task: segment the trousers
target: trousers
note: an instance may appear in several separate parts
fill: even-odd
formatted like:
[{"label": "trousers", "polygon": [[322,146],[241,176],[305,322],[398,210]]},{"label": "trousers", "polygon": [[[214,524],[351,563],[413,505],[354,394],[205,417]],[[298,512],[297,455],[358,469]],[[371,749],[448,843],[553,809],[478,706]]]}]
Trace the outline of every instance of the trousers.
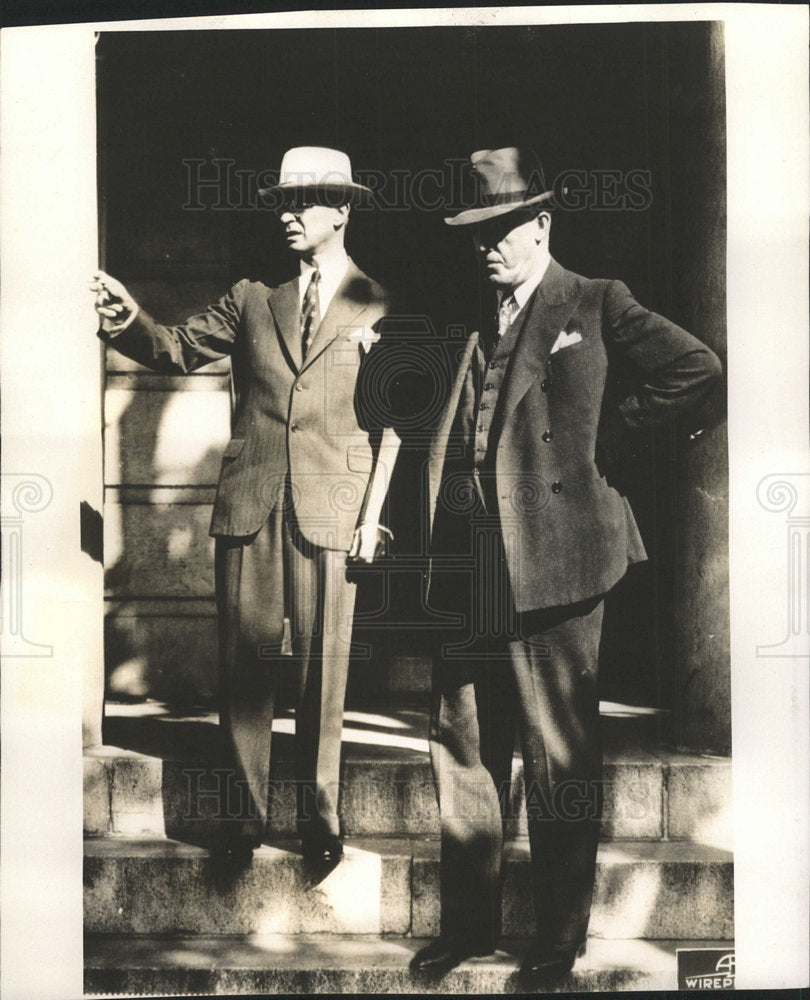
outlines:
[{"label": "trousers", "polygon": [[[291,506],[280,500],[259,532],[246,538],[217,538],[215,562],[221,678],[221,708],[222,760],[227,778],[223,786],[221,816],[231,831],[261,840],[267,820],[272,725],[279,681],[292,672],[295,714],[295,767],[298,834],[305,843],[339,835],[340,747],[356,587],[346,576],[346,553],[312,545],[298,532]],[[282,654],[285,615],[289,618],[292,656]]]},{"label": "trousers", "polygon": [[[530,854],[529,875],[539,944],[576,948],[586,937],[592,899],[603,801],[597,667],[604,605],[602,594],[582,603],[516,614],[511,600],[498,533],[491,527],[477,534],[493,543],[481,546],[472,585],[437,587],[443,610],[460,611],[460,593],[466,593],[467,609],[459,643],[446,633],[434,659],[429,750],[441,817],[441,931],[492,948],[502,930],[504,825],[513,814],[512,763],[517,735],[522,755]],[[452,604],[443,598],[452,591]]]}]

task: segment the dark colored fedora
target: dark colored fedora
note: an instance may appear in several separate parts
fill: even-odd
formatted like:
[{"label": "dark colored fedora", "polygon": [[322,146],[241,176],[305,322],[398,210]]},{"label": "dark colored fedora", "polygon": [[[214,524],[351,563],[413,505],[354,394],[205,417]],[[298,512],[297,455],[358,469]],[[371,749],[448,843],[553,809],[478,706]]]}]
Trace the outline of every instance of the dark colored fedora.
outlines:
[{"label": "dark colored fedora", "polygon": [[550,203],[553,199],[553,191],[546,189],[542,166],[534,153],[514,147],[506,147],[495,150],[483,150],[473,153],[470,158],[470,164],[477,183],[477,198],[479,205],[444,219],[448,225],[467,225],[479,223],[508,213],[544,203]]}]

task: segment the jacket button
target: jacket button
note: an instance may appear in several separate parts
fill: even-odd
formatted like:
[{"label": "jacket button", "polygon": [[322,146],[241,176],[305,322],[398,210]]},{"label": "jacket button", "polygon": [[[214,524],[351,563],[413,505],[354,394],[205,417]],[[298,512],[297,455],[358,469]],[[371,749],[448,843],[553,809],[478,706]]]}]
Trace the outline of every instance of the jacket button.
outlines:
[{"label": "jacket button", "polygon": [[295,433],[298,429],[298,425],[294,424],[293,423],[290,427],[290,431]]},{"label": "jacket button", "polygon": [[552,384],[550,379],[546,378],[541,383],[540,387],[543,392],[547,392],[551,385]]},{"label": "jacket button", "polygon": [[295,391],[299,391],[297,392],[303,391],[304,387],[304,386],[299,383],[295,383]]},{"label": "jacket button", "polygon": [[547,443],[551,441],[553,436],[551,430],[546,430],[542,435],[542,440]]},{"label": "jacket button", "polygon": [[489,391],[493,388],[493,384],[490,382],[488,382],[484,384],[483,388],[485,391]]},{"label": "jacket button", "polygon": [[484,402],[481,402],[479,408],[479,409],[484,410],[488,408],[488,403]]},{"label": "jacket button", "polygon": [[558,481],[554,481],[551,485],[551,490],[554,494],[558,494],[562,491],[563,487],[562,483]]},{"label": "jacket button", "polygon": [[491,369],[497,369],[498,367],[498,363],[494,361],[490,361],[488,364],[488,368]]}]

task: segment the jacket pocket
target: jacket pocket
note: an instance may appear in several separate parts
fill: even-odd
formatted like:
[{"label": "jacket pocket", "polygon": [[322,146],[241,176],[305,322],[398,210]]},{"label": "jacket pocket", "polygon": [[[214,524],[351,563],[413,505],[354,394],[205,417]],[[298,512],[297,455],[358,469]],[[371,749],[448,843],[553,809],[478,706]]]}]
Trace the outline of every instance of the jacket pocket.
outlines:
[{"label": "jacket pocket", "polygon": [[245,439],[234,438],[229,441],[223,453],[222,458],[225,459],[234,459],[239,456],[245,443]]},{"label": "jacket pocket", "polygon": [[361,473],[371,473],[373,465],[373,456],[369,447],[360,445],[347,447],[347,466],[350,471]]},{"label": "jacket pocket", "polygon": [[552,366],[557,362],[569,360],[577,357],[577,355],[584,353],[593,348],[596,344],[601,343],[601,339],[594,336],[587,336],[576,342],[560,348],[549,355]]}]

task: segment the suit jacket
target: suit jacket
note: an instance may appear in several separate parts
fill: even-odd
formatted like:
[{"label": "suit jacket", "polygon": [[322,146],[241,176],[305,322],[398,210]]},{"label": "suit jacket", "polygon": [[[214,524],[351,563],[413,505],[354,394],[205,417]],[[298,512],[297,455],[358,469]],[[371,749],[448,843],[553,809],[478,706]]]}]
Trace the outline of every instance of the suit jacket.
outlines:
[{"label": "suit jacket", "polygon": [[[705,396],[721,372],[719,359],[706,346],[675,324],[639,305],[621,281],[591,280],[566,270],[552,259],[537,290],[514,321],[521,325],[505,376],[490,433],[495,435],[495,482],[509,578],[517,612],[575,603],[606,592],[625,574],[628,564],[647,558],[629,503],[604,479],[598,460],[630,429],[656,425],[691,408]],[[480,350],[478,333],[473,333],[466,343],[446,405],[430,447],[428,470],[429,515],[432,528],[445,461],[454,449],[449,437],[474,352]],[[628,362],[639,375],[637,390],[616,403],[610,379],[617,365]],[[553,346],[562,331],[582,338],[552,353]]]},{"label": "suit jacket", "polygon": [[141,310],[126,331],[104,337],[125,355],[156,371],[185,374],[230,354],[233,405],[232,436],[224,452],[210,530],[211,535],[246,536],[260,529],[288,482],[298,528],[308,541],[327,548],[348,550],[363,508],[374,457],[375,418],[380,423],[380,406],[374,406],[374,388],[364,384],[363,372],[381,368],[368,362],[384,346],[379,342],[367,352],[360,341],[389,309],[385,291],[352,263],[329,305],[305,358],[302,362],[298,278],[274,288],[246,280],[239,281],[219,302],[177,326],[162,326]]}]

